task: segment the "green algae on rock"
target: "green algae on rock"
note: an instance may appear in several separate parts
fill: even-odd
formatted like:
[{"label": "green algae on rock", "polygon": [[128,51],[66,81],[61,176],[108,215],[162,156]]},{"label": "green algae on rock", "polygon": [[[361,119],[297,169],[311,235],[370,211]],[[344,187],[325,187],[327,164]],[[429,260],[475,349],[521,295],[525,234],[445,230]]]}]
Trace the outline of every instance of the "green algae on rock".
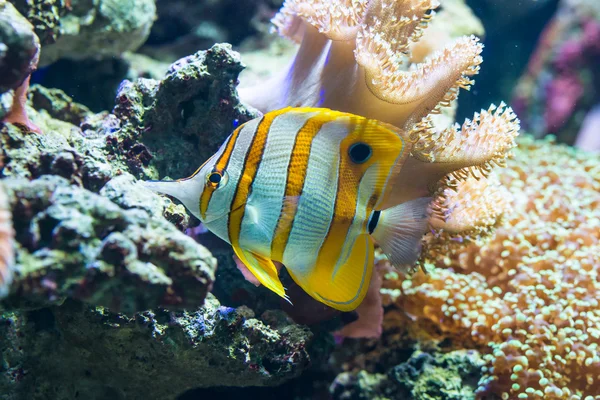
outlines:
[{"label": "green algae on rock", "polygon": [[0,364],[0,393],[14,393],[6,399],[26,398],[34,400],[51,398],[63,400],[76,398],[91,399],[164,399],[173,398],[191,388],[225,385],[234,386],[255,386],[276,385],[299,375],[309,362],[308,349],[312,341],[312,333],[307,329],[293,324],[283,315],[279,318],[270,318],[268,324],[255,318],[251,310],[244,307],[236,309],[221,306],[210,294],[204,306],[196,311],[169,312],[161,309],[142,312],[131,317],[113,313],[102,307],[87,307],[78,302],[68,301],[63,305],[30,312],[10,312],[0,317],[0,337],[8,339],[0,342],[0,353],[4,362]]},{"label": "green algae on rock", "polygon": [[163,199],[135,185],[132,178],[125,175],[115,178],[104,187],[102,196],[72,185],[66,179],[48,174],[34,181],[19,179],[4,179],[12,210],[17,243],[15,278],[10,294],[1,304],[5,309],[34,308],[62,302],[67,297],[83,300],[91,304],[107,306],[116,311],[131,313],[160,306],[174,308],[196,307],[201,305],[213,282],[216,262],[209,251],[162,218]]},{"label": "green algae on rock", "polygon": [[132,173],[153,178],[189,176],[207,159],[215,152],[236,126],[258,116],[257,112],[240,103],[236,89],[238,75],[244,67],[237,52],[232,51],[229,44],[217,44],[206,51],[201,51],[178,61],[172,65],[162,81],[141,78],[134,82],[124,81],[119,89],[113,114],[123,123],[121,129],[114,137],[115,150],[126,158],[131,159],[130,143],[143,142],[154,158],[146,165],[141,161],[138,169]]},{"label": "green algae on rock", "polygon": [[35,31],[43,45],[54,43],[61,34],[60,18],[68,12],[68,0],[10,0],[15,6],[31,23],[34,27]]},{"label": "green algae on rock", "polygon": [[346,372],[339,375],[331,386],[330,390],[334,399],[354,400],[363,399],[375,399],[379,400],[398,399],[429,400],[474,400],[478,381],[481,376],[484,362],[478,352],[474,351],[457,350],[449,353],[429,353],[417,351],[411,356],[409,360],[391,369],[385,374],[376,373],[371,374],[363,370],[357,373]]}]

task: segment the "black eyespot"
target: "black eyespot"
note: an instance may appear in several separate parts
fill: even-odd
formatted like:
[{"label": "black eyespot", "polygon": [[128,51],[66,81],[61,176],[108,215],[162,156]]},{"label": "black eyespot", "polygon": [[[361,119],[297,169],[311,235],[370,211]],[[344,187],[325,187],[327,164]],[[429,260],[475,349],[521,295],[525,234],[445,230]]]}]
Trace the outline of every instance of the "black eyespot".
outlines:
[{"label": "black eyespot", "polygon": [[219,172],[212,172],[209,176],[208,181],[214,184],[218,184],[221,182],[222,176]]},{"label": "black eyespot", "polygon": [[354,163],[361,164],[367,161],[371,157],[372,153],[372,148],[368,145],[364,143],[360,142],[354,144],[349,148],[348,153],[351,159]]}]

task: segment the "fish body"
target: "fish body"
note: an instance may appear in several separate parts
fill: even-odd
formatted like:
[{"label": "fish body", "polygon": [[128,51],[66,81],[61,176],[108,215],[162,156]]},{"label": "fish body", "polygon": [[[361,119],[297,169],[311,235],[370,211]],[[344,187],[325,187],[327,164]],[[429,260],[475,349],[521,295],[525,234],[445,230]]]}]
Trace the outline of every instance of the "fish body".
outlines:
[{"label": "fish body", "polygon": [[355,309],[365,296],[371,277],[374,261],[374,240],[378,243],[396,265],[414,263],[418,252],[418,244],[427,224],[426,211],[429,199],[418,199],[382,210],[381,206],[390,202],[387,196],[389,187],[407,155],[404,139],[393,126],[351,114],[316,108],[287,108],[268,113],[237,128],[214,155],[189,178],[171,182],[146,182],[147,188],[176,197],[214,233],[231,244],[237,256],[261,283],[282,297],[286,297],[274,262],[281,262],[295,281],[312,297],[334,308],[345,311]]}]

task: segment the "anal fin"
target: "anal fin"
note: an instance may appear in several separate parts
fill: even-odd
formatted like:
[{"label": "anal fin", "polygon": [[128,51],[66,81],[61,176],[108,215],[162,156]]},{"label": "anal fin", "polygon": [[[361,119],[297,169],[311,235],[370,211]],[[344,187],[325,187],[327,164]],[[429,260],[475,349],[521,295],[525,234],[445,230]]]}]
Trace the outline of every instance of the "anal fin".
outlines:
[{"label": "anal fin", "polygon": [[341,265],[333,263],[326,265],[316,265],[308,275],[296,275],[293,268],[287,268],[294,281],[300,286],[311,296],[321,302],[337,310],[346,311],[354,310],[363,300],[368,290],[374,264],[374,246],[373,241],[367,233],[356,236],[350,254]]},{"label": "anal fin", "polygon": [[234,252],[253,275],[257,278],[260,283],[278,295],[289,301],[284,288],[278,276],[278,271],[273,261],[268,258],[264,257],[252,252],[241,249],[239,246],[233,246]]}]

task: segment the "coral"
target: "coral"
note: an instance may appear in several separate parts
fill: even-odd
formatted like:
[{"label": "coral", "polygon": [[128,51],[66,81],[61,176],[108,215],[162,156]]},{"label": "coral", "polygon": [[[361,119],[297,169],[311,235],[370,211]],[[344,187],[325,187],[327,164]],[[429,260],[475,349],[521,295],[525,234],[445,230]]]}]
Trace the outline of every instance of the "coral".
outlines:
[{"label": "coral", "polygon": [[0,0],[0,95],[3,99],[3,105],[0,109],[0,120],[7,122],[22,124],[32,131],[40,131],[37,127],[31,123],[25,110],[25,104],[30,75],[37,67],[40,48],[39,40],[33,31],[31,24],[9,3],[4,0]]},{"label": "coral", "polygon": [[363,370],[357,373],[346,372],[339,375],[332,384],[330,388],[333,399],[345,400],[374,399],[380,400],[395,399],[434,400],[461,400],[474,399],[477,381],[481,375],[484,362],[479,354],[475,351],[458,350],[450,353],[429,353],[417,351],[405,362],[391,369],[385,374],[371,374]]},{"label": "coral", "polygon": [[71,399],[75,398],[96,399],[171,399],[192,388],[226,385],[231,386],[257,386],[276,385],[296,376],[310,363],[309,352],[314,342],[312,333],[305,328],[292,324],[280,311],[263,314],[259,320],[246,306],[235,309],[223,306],[210,294],[204,306],[195,310],[172,312],[161,309],[142,312],[131,317],[118,314],[101,307],[88,308],[80,303],[68,300],[64,305],[34,311],[5,313],[0,319],[0,337],[7,340],[0,341],[0,391],[5,399]]},{"label": "coral", "polygon": [[480,396],[496,394],[505,399],[593,399],[600,391],[600,360],[598,353],[600,314],[600,279],[600,166],[597,157],[565,147],[524,138],[507,168],[496,170],[494,178],[499,180],[511,195],[504,198],[508,208],[493,237],[486,241],[471,240],[461,243],[457,240],[439,247],[436,242],[448,242],[448,237],[431,235],[428,239],[429,250],[424,252],[427,273],[417,273],[410,277],[390,276],[384,283],[385,303],[391,309],[407,314],[412,320],[413,329],[422,337],[445,339],[455,348],[477,349],[483,353],[486,364],[478,390]]},{"label": "coral", "polygon": [[537,48],[530,59],[526,72],[521,78],[514,94],[513,104],[523,121],[525,128],[538,138],[548,134],[556,135],[561,142],[574,144],[582,128],[585,115],[600,103],[600,77],[597,66],[600,60],[600,15],[597,2],[593,0],[562,0],[554,18],[547,24]]},{"label": "coral", "polygon": [[[40,64],[44,66],[63,58],[79,60],[90,58],[107,58],[118,56],[127,51],[134,50],[141,46],[149,35],[152,24],[155,18],[156,8],[154,0],[100,0],[96,1],[82,0],[71,0],[71,10],[64,11],[66,7],[64,0],[40,1],[36,0],[32,2],[28,1],[23,6],[38,30],[42,30],[42,38],[48,38],[44,43]],[[40,7],[46,11],[40,13]]]},{"label": "coral", "polygon": [[4,187],[0,182],[0,298],[6,296],[9,287],[12,282],[13,276],[14,250],[14,232],[12,226],[12,219]]},{"label": "coral", "polygon": [[199,306],[212,285],[216,263],[208,251],[162,218],[164,203],[162,199],[136,186],[131,177],[122,174],[106,184],[99,195],[71,185],[63,178],[48,175],[34,181],[6,179],[2,181],[8,190],[17,242],[15,281],[11,288],[11,294],[2,302],[5,308],[39,307],[50,303],[61,303],[66,296],[129,313],[161,306],[177,308]]}]

